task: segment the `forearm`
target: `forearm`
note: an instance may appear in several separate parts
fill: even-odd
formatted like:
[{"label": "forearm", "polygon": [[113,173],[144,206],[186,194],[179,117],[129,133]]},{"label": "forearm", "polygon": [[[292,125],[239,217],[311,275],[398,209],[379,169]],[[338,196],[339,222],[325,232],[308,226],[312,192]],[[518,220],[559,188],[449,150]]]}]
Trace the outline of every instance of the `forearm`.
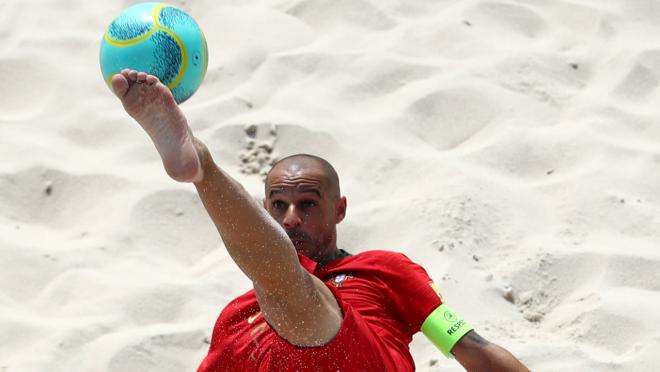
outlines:
[{"label": "forearm", "polygon": [[475,360],[472,366],[464,366],[468,372],[528,372],[530,371],[509,352],[505,349],[495,344],[491,344],[486,347],[487,351],[483,357]]},{"label": "forearm", "polygon": [[459,343],[452,349],[452,352],[461,365],[469,372],[529,372],[529,369],[522,364],[518,359],[505,349],[484,339],[473,331],[463,337]]},{"label": "forearm", "polygon": [[302,269],[298,262],[294,246],[282,228],[274,221],[263,207],[235,180],[214,163],[206,147],[196,140],[196,146],[201,159],[204,175],[203,180],[195,184],[203,204],[220,234],[230,255],[242,271],[256,284],[264,290],[271,288],[284,288],[280,283],[296,281],[291,279],[299,276]]}]

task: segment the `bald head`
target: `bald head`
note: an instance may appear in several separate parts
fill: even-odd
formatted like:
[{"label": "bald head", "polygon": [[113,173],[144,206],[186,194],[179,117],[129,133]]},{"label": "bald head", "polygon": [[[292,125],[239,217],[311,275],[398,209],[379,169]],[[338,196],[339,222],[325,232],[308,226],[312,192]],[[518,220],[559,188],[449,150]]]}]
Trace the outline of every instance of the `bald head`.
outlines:
[{"label": "bald head", "polygon": [[278,160],[271,168],[267,175],[265,184],[267,192],[271,176],[274,172],[287,171],[301,171],[308,170],[321,175],[329,193],[334,197],[338,197],[341,195],[338,175],[335,169],[329,162],[322,158],[314,155],[306,154],[295,154]]}]

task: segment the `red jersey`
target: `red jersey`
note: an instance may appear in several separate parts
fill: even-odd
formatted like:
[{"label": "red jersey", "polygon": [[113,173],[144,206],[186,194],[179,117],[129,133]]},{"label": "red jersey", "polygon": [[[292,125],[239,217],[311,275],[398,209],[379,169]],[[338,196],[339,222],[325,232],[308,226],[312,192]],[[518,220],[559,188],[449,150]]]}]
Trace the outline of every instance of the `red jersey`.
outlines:
[{"label": "red jersey", "polygon": [[301,264],[311,273],[323,281],[334,294],[344,315],[340,331],[329,344],[318,347],[299,347],[292,345],[278,335],[263,318],[254,291],[249,291],[230,302],[221,313],[215,325],[208,355],[200,365],[198,372],[273,371],[332,371],[351,372],[414,371],[414,362],[409,351],[409,344],[429,314],[442,304],[441,298],[431,285],[432,281],[424,269],[411,261],[403,254],[385,251],[369,251],[333,261],[323,267],[303,256],[299,256]]}]

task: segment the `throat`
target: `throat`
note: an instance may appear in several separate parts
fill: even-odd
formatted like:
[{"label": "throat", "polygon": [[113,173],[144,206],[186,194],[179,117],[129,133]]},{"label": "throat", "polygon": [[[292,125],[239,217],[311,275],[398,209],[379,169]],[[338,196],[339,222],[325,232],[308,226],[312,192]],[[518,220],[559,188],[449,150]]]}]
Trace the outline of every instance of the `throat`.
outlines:
[{"label": "throat", "polygon": [[329,264],[334,261],[353,255],[343,249],[339,249],[336,251],[331,255],[319,261],[318,266],[318,268],[321,268]]}]

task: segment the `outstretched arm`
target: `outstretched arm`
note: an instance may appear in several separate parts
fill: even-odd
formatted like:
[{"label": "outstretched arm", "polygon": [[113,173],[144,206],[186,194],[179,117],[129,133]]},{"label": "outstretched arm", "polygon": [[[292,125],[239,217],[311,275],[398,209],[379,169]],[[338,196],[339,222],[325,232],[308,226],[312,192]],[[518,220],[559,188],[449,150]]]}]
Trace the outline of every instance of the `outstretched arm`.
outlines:
[{"label": "outstretched arm", "polygon": [[529,372],[529,369],[524,366],[518,359],[505,349],[484,339],[474,331],[470,331],[453,347],[452,353],[458,361],[467,371],[474,372]]}]

